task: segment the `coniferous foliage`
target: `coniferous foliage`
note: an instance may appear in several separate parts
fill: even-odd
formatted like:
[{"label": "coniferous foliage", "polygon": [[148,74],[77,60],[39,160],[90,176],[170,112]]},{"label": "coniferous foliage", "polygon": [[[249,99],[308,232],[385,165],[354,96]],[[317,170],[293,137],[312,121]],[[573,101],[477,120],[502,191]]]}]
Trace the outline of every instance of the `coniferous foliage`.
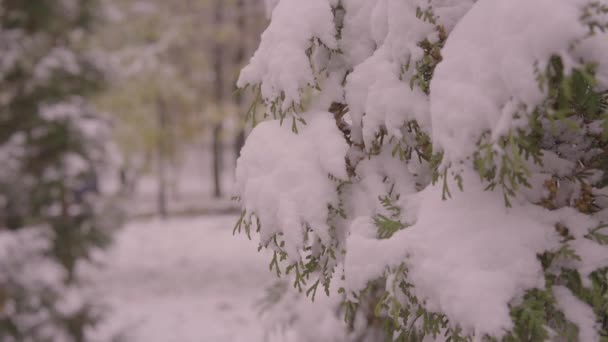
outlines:
[{"label": "coniferous foliage", "polygon": [[89,259],[93,250],[107,245],[110,241],[110,232],[118,223],[120,216],[103,195],[100,181],[106,162],[108,123],[103,120],[87,101],[87,97],[103,87],[103,72],[96,66],[95,57],[87,48],[86,38],[95,23],[96,0],[45,0],[37,1],[1,0],[0,5],[0,163],[0,242],[2,246],[0,266],[0,341],[85,341],[99,314],[78,291],[78,269],[83,261]]},{"label": "coniferous foliage", "polygon": [[[608,339],[608,252],[606,182],[608,127],[608,5],[607,1],[563,0],[558,1],[386,0],[282,0],[269,2],[272,19],[250,64],[242,71],[239,85],[252,88],[264,111],[253,105],[248,117],[254,127],[237,166],[237,191],[244,209],[235,231],[260,232],[260,247],[272,250],[271,270],[279,276],[288,275],[295,289],[314,300],[322,291],[329,295],[336,314],[346,317],[345,332],[338,340],[377,341],[379,330],[387,341],[604,341]],[[305,322],[307,313],[296,313],[292,326]],[[272,298],[273,305],[282,309],[281,299]],[[336,339],[326,335],[309,339]],[[285,300],[295,302],[288,293]]]}]

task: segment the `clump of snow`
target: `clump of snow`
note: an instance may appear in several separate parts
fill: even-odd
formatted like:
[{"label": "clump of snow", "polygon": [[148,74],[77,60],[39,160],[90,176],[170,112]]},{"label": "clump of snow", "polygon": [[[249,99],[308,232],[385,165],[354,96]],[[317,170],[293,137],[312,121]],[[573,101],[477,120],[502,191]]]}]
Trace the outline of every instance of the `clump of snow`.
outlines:
[{"label": "clump of snow", "polygon": [[282,126],[278,121],[269,121],[261,123],[252,131],[237,163],[236,176],[236,190],[247,212],[255,214],[262,222],[261,241],[264,245],[277,233],[282,232],[286,251],[292,257],[298,257],[304,234],[304,225],[309,225],[323,241],[328,242],[328,204],[337,202],[336,183],[329,175],[342,179],[347,178],[344,156],[348,147],[336,125],[331,113],[323,112],[315,112],[302,116],[308,120],[307,125],[300,125],[299,133],[293,133],[289,127]]},{"label": "clump of snow", "polygon": [[376,45],[372,31],[372,15],[378,5],[381,1],[377,0],[349,0],[341,2],[344,8],[342,38],[339,43],[342,50],[349,65],[356,66],[372,55],[375,50]]},{"label": "clump of snow", "polygon": [[337,45],[332,10],[327,0],[283,0],[278,3],[273,11],[271,24],[263,34],[260,46],[251,60],[249,65],[242,70],[238,83],[241,87],[249,84],[260,84],[263,98],[269,101],[283,96],[283,111],[300,102],[300,91],[307,86],[314,85],[315,81],[306,50],[313,45],[314,40],[318,39],[329,48],[336,49]]},{"label": "clump of snow", "polygon": [[563,311],[568,320],[576,324],[579,330],[579,334],[578,337],[580,341],[597,341],[600,339],[594,323],[595,321],[595,315],[592,308],[575,297],[570,291],[570,290],[562,286],[554,286],[552,290],[559,306]]},{"label": "clump of snow", "polygon": [[349,113],[353,120],[353,137],[355,141],[363,141],[368,147],[372,144],[376,134],[381,127],[386,127],[388,133],[397,137],[401,137],[400,129],[405,122],[418,119],[421,125],[425,125],[428,115],[428,97],[417,88],[411,90],[407,83],[399,80],[400,64],[390,62],[385,49],[377,50],[374,55],[356,67],[353,73],[349,76],[346,88],[346,97],[350,109]]},{"label": "clump of snow", "polygon": [[581,261],[574,261],[573,264],[580,273],[582,277],[584,285],[588,286],[592,285],[589,276],[593,272],[608,265],[608,248],[588,239],[580,238],[570,243],[571,247],[575,250],[577,254],[581,259]]},{"label": "clump of snow", "polygon": [[508,304],[512,299],[523,294],[526,289],[544,286],[544,275],[536,255],[552,247],[557,241],[552,227],[539,223],[520,208],[506,209],[501,195],[483,191],[484,187],[471,172],[465,180],[467,188],[463,193],[454,193],[454,198],[447,201],[441,201],[441,187],[437,185],[422,192],[423,200],[416,225],[403,232],[402,237],[395,236],[395,241],[402,239],[408,246],[411,281],[416,285],[414,291],[419,297],[426,299],[428,308],[445,313],[469,331],[482,335],[487,333],[498,336],[511,327]]},{"label": "clump of snow", "polygon": [[[551,224],[539,222],[535,217],[540,214],[521,207],[505,208],[502,196],[497,193],[484,191],[484,186],[473,172],[464,172],[465,191],[455,192],[450,200],[442,200],[442,184],[431,186],[416,195],[420,209],[416,223],[387,240],[369,239],[356,234],[349,238],[345,263],[346,285],[350,291],[358,291],[365,287],[368,280],[382,276],[386,266],[397,266],[404,260],[409,270],[408,280],[415,284],[413,291],[421,300],[425,300],[427,309],[444,313],[471,333],[499,336],[512,327],[507,303],[523,294],[527,289],[544,287],[544,274],[536,255],[559,245],[558,237]],[[377,255],[376,259],[369,259],[369,255]]]},{"label": "clump of snow", "polygon": [[[348,37],[348,31],[360,32],[365,29],[366,21],[356,17],[351,18],[348,9],[345,21],[345,38],[339,42],[347,46],[365,43],[367,35],[374,37],[373,42],[379,46],[373,53],[358,52],[356,57],[350,57],[356,63],[353,72],[349,75],[346,87],[346,98],[350,109],[349,113],[353,120],[353,140],[362,141],[368,146],[371,144],[380,128],[386,128],[389,135],[401,138],[400,130],[405,122],[415,120],[424,129],[430,129],[429,98],[419,88],[410,86],[410,81],[416,71],[415,66],[416,62],[422,59],[424,50],[417,44],[425,39],[437,41],[437,24],[449,32],[457,21],[472,5],[472,1],[434,1],[432,5],[433,11],[438,17],[436,25],[417,17],[417,9],[426,8],[427,1],[379,1],[373,9],[368,28],[369,33],[362,38],[360,33],[355,37]],[[356,20],[357,24],[351,23],[350,20]],[[359,48],[346,51],[359,51]],[[371,6],[371,1],[364,6]]]},{"label": "clump of snow", "polygon": [[[540,89],[535,72],[535,64],[542,71],[552,55],[560,55],[568,67],[574,67],[579,61],[573,59],[571,45],[586,37],[589,31],[588,27],[580,21],[584,0],[560,1],[542,0],[533,2],[522,0],[502,2],[479,0],[456,26],[442,50],[443,62],[438,65],[431,83],[431,106],[433,142],[445,152],[446,162],[459,161],[472,154],[482,133],[490,131],[494,140],[514,128],[526,125],[525,111],[530,112],[543,101],[545,94]],[[599,57],[608,52],[608,48],[603,39],[587,39],[584,47],[595,55],[586,57]],[[516,114],[521,115],[523,120],[513,119]],[[550,16],[546,13],[550,7]]]},{"label": "clump of snow", "polygon": [[[409,170],[404,170],[405,164],[391,155],[390,150],[385,150],[374,158],[361,160],[357,166],[356,171],[359,179],[356,187],[351,187],[347,189],[345,205],[352,218],[352,219],[364,216],[372,217],[379,214],[391,216],[377,199],[384,196],[392,189],[395,195],[403,196],[402,199],[403,204],[408,201],[407,195],[414,193],[416,191],[415,184],[415,178]],[[408,214],[403,215],[403,219],[407,222],[415,222],[415,212],[404,210]],[[393,182],[384,181],[389,179]]]}]

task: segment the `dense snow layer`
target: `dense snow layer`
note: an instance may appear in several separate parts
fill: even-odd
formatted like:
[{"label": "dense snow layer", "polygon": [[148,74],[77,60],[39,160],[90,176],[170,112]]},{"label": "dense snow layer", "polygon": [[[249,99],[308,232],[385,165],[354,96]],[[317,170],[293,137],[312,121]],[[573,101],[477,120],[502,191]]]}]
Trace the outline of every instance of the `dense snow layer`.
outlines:
[{"label": "dense snow layer", "polygon": [[306,52],[302,47],[311,45],[312,40],[317,39],[330,48],[337,48],[332,10],[327,0],[282,0],[274,9],[270,26],[263,34],[261,44],[248,66],[243,70],[239,79],[239,86],[261,83],[262,96],[268,100],[279,98],[282,92],[285,96],[283,104],[284,110],[293,105],[300,103],[300,92],[304,87],[315,84],[314,76]]},{"label": "dense snow layer", "polygon": [[[427,309],[445,313],[467,330],[498,335],[510,327],[508,303],[527,289],[544,286],[544,276],[536,255],[559,245],[551,225],[537,221],[538,212],[531,212],[523,207],[505,208],[501,194],[485,191],[473,173],[465,175],[466,192],[455,192],[452,200],[442,201],[442,183],[430,187],[416,195],[420,209],[416,223],[388,240],[380,240],[353,234],[350,239],[345,263],[348,289],[359,290],[365,287],[367,280],[382,275],[385,265],[397,266],[404,261],[409,269],[409,280],[416,285],[414,292],[419,298],[427,301]],[[374,260],[369,260],[369,255],[377,255]]]},{"label": "dense snow layer", "polygon": [[[560,55],[568,68],[576,66],[581,62],[603,62],[598,57],[605,56],[608,51],[605,35],[600,35],[603,39],[586,40],[584,46],[589,54],[581,56],[573,45],[588,36],[589,28],[579,20],[583,6],[589,2],[585,0],[554,1],[550,0],[529,1],[525,0],[503,1],[480,0],[462,19],[451,34],[442,50],[443,62],[438,65],[431,83],[431,108],[433,141],[446,152],[446,162],[459,161],[471,155],[482,133],[490,130],[493,141],[506,134],[509,130],[527,124],[525,113],[530,112],[543,101],[545,94],[540,88],[536,77],[535,64],[542,71],[552,55]],[[521,116],[523,120],[513,120],[516,113]]]},{"label": "dense snow layer", "polygon": [[264,287],[273,280],[267,266],[268,256],[257,252],[256,247],[243,236],[231,236],[236,216],[174,219],[164,221],[154,220],[129,223],[116,237],[116,242],[104,260],[104,269],[91,275],[94,293],[109,305],[108,320],[100,329],[99,337],[107,336],[116,332],[123,332],[129,342],[165,342],[169,341],[192,342],[210,341],[217,342],[239,341],[248,342],[262,341],[263,334],[256,303],[263,294]]},{"label": "dense snow layer", "polygon": [[292,227],[288,230],[283,230],[286,250],[291,257],[297,255],[303,246],[304,224],[308,224],[325,243],[329,241],[327,220],[328,218],[327,205],[338,201],[335,191],[336,183],[327,176],[330,175],[342,179],[347,179],[344,157],[348,148],[335,124],[332,114],[325,112],[308,113],[303,116],[308,122],[300,127],[298,135],[290,130],[289,125],[281,126],[279,121],[267,121],[258,125],[248,138],[248,142],[242,150],[240,158],[237,163],[236,178],[236,189],[247,212],[256,214],[263,224],[261,232],[261,243],[266,244],[273,235],[282,231],[282,227]]},{"label": "dense snow layer", "polygon": [[[542,166],[530,166],[532,186],[513,197],[513,208],[507,208],[501,191],[485,191],[486,186],[467,160],[473,154],[481,137],[488,132],[491,144],[515,129],[526,129],[528,114],[543,102],[547,95],[539,84],[537,71],[543,71],[551,56],[561,56],[567,71],[586,63],[601,63],[596,70],[600,87],[607,87],[607,34],[590,35],[588,25],[580,19],[586,0],[495,1],[491,0],[344,0],[334,14],[340,33],[335,36],[334,25],[327,26],[327,9],[335,0],[299,2],[286,0],[269,2],[274,6],[272,21],[252,62],[242,73],[240,85],[259,84],[266,104],[276,101],[299,102],[301,92],[312,85],[321,87],[310,92],[317,107],[336,101],[348,105],[351,145],[349,149],[325,108],[304,114],[309,124],[297,136],[274,120],[255,127],[237,167],[237,190],[246,209],[260,217],[263,242],[275,233],[282,233],[291,262],[302,256],[300,248],[305,244],[302,225],[310,224],[324,243],[328,235],[326,203],[338,200],[337,186],[326,175],[345,168],[345,156],[357,174],[342,195],[348,218],[337,223],[350,226],[350,237],[338,243],[347,247],[345,261],[345,287],[353,292],[363,289],[369,281],[384,274],[388,266],[407,265],[414,293],[429,309],[446,313],[452,323],[479,337],[486,333],[501,336],[512,326],[508,305],[530,288],[544,287],[544,274],[536,254],[556,250],[561,246],[555,227],[558,223],[566,225],[575,239],[569,244],[583,261],[570,261],[588,283],[589,272],[608,264],[606,247],[582,238],[601,219],[582,214],[572,208],[578,188],[559,198],[561,210],[549,211],[535,204],[548,195],[545,182],[552,176],[567,176],[576,166],[568,150],[574,143],[544,154]],[[402,162],[388,155],[396,141],[406,141],[404,123],[414,120],[431,136],[434,152],[445,151],[443,165],[458,164],[464,187],[462,192],[454,181],[447,181],[453,197],[445,201],[442,180],[432,186],[423,161]],[[391,195],[407,228],[385,241],[378,241],[372,221],[375,214],[385,214],[377,199],[391,190],[400,196]],[[419,42],[436,43],[444,33],[448,35],[428,92],[414,84],[417,63],[425,57]],[[587,310],[560,293],[561,305],[569,305],[568,317]],[[594,334],[587,315],[575,320],[586,339]],[[378,143],[377,134],[381,129],[388,133],[381,151],[365,156]],[[333,52],[309,38],[318,36]],[[431,7],[434,15],[425,18],[424,10]],[[315,53],[310,59],[304,57],[312,46]],[[410,139],[404,143],[416,146],[416,142]],[[340,75],[349,75],[340,83]],[[315,116],[324,124],[315,123]]]},{"label": "dense snow layer", "polygon": [[[353,122],[353,138],[358,142],[361,138],[368,147],[381,127],[385,127],[389,135],[401,138],[400,129],[405,122],[416,120],[421,127],[430,130],[429,101],[428,96],[417,87],[411,88],[409,81],[414,75],[416,62],[422,59],[424,51],[417,43],[427,38],[431,42],[437,41],[437,30],[435,25],[417,18],[417,9],[430,6],[427,1],[406,1],[380,0],[375,6],[373,0],[362,5],[359,1],[347,1],[345,5],[347,13],[345,18],[344,39],[340,41],[354,68],[345,87],[347,100]],[[448,33],[472,5],[472,1],[434,0],[432,6],[437,17],[437,24],[442,25]],[[362,45],[371,45],[372,50],[358,48]],[[362,20],[361,16],[372,14],[369,20]],[[373,46],[378,46],[374,52]]]},{"label": "dense snow layer", "polygon": [[553,288],[553,292],[556,298],[558,304],[564,311],[566,318],[577,325],[580,331],[579,336],[579,341],[598,341],[599,337],[596,328],[597,328],[593,322],[595,321],[595,316],[592,309],[587,305],[583,303],[572,294],[569,289],[561,286],[557,286]]}]

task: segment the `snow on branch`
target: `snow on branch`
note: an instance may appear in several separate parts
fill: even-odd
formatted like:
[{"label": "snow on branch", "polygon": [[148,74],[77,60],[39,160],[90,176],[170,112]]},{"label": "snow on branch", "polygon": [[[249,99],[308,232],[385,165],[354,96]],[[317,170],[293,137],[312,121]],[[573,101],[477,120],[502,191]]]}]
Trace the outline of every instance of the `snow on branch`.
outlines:
[{"label": "snow on branch", "polygon": [[[272,267],[287,259],[296,279],[294,286],[313,295],[320,278],[331,296],[341,294],[344,305],[335,311],[346,316],[353,332],[389,327],[378,334],[400,341],[448,338],[452,340],[532,340],[608,338],[604,309],[608,303],[600,289],[608,287],[608,214],[606,162],[608,158],[608,2],[583,0],[341,0],[274,0],[271,22],[254,57],[242,73],[238,86],[254,85],[270,114],[278,105],[308,123],[291,132],[278,117],[255,126],[237,166],[237,190],[249,222],[261,233],[261,245],[275,249]],[[356,320],[363,315],[369,319],[365,324]]]}]

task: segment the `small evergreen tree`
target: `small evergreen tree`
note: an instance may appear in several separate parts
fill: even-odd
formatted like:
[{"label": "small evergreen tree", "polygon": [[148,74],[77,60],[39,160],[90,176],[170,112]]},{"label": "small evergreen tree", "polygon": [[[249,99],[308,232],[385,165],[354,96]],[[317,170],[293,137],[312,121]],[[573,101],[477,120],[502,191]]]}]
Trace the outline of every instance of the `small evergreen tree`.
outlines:
[{"label": "small evergreen tree", "polygon": [[315,300],[320,289],[332,296],[341,295],[342,305],[335,311],[345,316],[351,339],[377,341],[377,330],[389,341],[542,341],[547,340],[608,341],[608,203],[606,199],[608,141],[608,2],[583,0],[538,1],[444,0],[268,0],[273,15],[256,54],[241,74],[239,86],[249,86],[265,108],[263,118],[257,117],[256,102],[247,116],[254,127],[237,165],[237,192],[244,209],[234,231],[260,235],[260,247],[272,250],[271,269],[279,276],[289,275],[294,288]]},{"label": "small evergreen tree", "polygon": [[119,216],[102,194],[100,179],[107,149],[106,134],[108,126],[87,102],[87,95],[100,89],[103,76],[86,47],[86,37],[94,18],[96,2],[92,0],[38,1],[2,0],[0,4],[0,162],[0,255],[0,341],[87,341],[100,312],[78,291],[78,271],[83,261],[91,258],[93,250],[108,245],[110,231],[117,225]]}]

